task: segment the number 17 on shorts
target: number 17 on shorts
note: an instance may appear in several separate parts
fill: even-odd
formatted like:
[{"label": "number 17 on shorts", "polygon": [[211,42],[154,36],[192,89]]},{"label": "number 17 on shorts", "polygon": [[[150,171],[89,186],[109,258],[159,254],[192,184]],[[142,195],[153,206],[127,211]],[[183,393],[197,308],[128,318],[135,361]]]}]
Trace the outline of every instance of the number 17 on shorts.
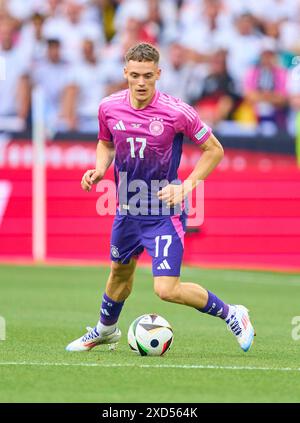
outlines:
[{"label": "number 17 on shorts", "polygon": [[168,233],[166,230],[164,234],[155,236],[155,251],[152,257],[152,270],[154,276],[179,276],[182,261],[184,246],[184,231],[179,216],[170,216],[165,222],[168,227]]}]

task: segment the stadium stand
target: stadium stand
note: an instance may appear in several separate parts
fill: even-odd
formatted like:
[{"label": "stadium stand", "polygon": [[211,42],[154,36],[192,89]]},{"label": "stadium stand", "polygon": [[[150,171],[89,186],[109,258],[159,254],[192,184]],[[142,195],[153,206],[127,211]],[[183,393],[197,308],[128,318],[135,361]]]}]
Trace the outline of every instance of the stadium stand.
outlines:
[{"label": "stadium stand", "polygon": [[47,103],[46,119],[50,134],[73,131],[95,133],[98,102],[106,95],[125,87],[122,72],[123,53],[129,46],[139,41],[151,42],[159,46],[162,53],[162,65],[165,73],[162,77],[160,88],[193,104],[198,104],[198,109],[219,132],[230,129],[232,134],[241,131],[241,127],[255,128],[259,125],[274,124],[274,133],[279,129],[287,130],[293,135],[295,131],[295,117],[299,107],[299,87],[300,21],[300,0],[269,0],[262,2],[235,0],[114,0],[27,0],[0,0],[0,55],[2,66],[6,71],[0,82],[0,131],[13,128],[20,131],[30,124],[30,91],[36,82],[45,87]]}]

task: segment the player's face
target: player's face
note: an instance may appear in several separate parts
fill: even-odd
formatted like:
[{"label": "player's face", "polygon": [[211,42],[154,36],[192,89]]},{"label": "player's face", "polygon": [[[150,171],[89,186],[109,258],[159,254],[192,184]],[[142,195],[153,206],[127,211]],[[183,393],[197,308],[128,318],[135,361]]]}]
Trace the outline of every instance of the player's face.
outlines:
[{"label": "player's face", "polygon": [[139,106],[144,106],[148,104],[151,100],[154,94],[155,90],[156,81],[159,79],[161,71],[158,66],[158,65],[153,62],[139,62],[130,60],[124,70],[124,75],[128,82],[131,98],[134,103]]}]

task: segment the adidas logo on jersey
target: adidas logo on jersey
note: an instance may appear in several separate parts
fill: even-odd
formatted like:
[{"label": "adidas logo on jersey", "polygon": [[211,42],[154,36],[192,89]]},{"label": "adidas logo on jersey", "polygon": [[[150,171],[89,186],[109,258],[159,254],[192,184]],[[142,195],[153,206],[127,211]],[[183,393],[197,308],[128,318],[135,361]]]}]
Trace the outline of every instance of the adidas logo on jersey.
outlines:
[{"label": "adidas logo on jersey", "polygon": [[166,270],[164,269],[170,270],[171,268],[168,263],[166,259],[157,267],[157,270]]},{"label": "adidas logo on jersey", "polygon": [[120,131],[125,130],[126,130],[126,128],[122,120],[121,120],[112,128],[116,130],[122,130]]}]

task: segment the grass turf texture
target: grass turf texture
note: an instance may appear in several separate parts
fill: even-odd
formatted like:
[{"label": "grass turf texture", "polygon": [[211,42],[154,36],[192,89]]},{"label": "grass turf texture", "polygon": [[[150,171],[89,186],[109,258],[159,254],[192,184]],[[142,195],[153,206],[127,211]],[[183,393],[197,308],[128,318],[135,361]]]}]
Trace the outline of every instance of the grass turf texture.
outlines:
[{"label": "grass turf texture", "polygon": [[[6,320],[7,340],[0,342],[0,402],[197,402],[299,402],[300,382],[299,360],[300,342],[292,339],[292,317],[299,315],[300,275],[248,271],[206,270],[185,267],[182,272],[182,280],[200,283],[226,301],[233,303],[242,303],[249,307],[258,334],[250,352],[242,353],[233,335],[229,333],[221,320],[200,313],[191,308],[162,302],[153,293],[151,271],[147,268],[137,268],[134,291],[125,304],[120,321],[123,336],[117,350],[109,352],[107,346],[98,347],[87,353],[70,353],[63,350],[67,344],[85,332],[85,325],[93,325],[97,322],[99,306],[109,269],[93,267],[15,267],[2,265],[0,269],[0,313]],[[139,315],[152,312],[160,314],[170,322],[174,330],[174,342],[171,350],[162,357],[140,357],[131,352],[127,344],[127,331],[130,324]],[[157,367],[156,366],[198,365],[204,368]],[[287,371],[273,370],[281,368],[290,368],[299,370]],[[224,368],[206,368],[211,365]],[[244,369],[231,369],[233,365]],[[27,363],[22,365],[8,363]]]}]

